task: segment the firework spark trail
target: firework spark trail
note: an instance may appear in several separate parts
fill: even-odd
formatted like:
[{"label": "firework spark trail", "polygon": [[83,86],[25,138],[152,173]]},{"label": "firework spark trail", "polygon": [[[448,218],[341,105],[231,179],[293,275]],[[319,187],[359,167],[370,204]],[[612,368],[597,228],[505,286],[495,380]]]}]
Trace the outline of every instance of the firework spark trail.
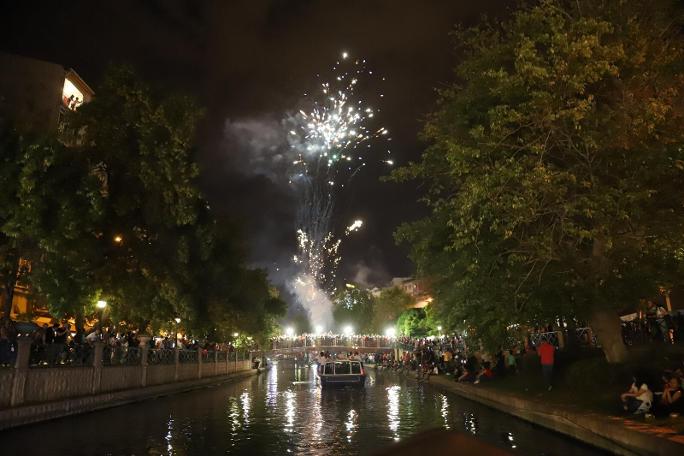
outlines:
[{"label": "firework spark trail", "polygon": [[[293,260],[303,268],[303,274],[296,278],[293,287],[303,299],[321,299],[320,289],[329,291],[333,289],[336,269],[340,261],[339,248],[342,240],[335,237],[332,221],[337,193],[366,165],[365,152],[371,148],[371,142],[378,137],[389,142],[388,130],[383,127],[372,127],[376,111],[355,94],[360,80],[374,74],[365,66],[365,60],[351,60],[348,53],[343,52],[340,59],[333,67],[334,76],[332,82],[321,82],[318,97],[305,97],[305,108],[286,118],[283,123],[288,132],[288,140],[292,154],[292,169],[290,181],[297,191],[299,205],[296,218],[298,242],[298,253]],[[347,236],[361,228],[364,222],[357,220],[344,232]],[[389,165],[394,164],[388,157],[381,161]],[[314,313],[306,303],[302,302],[310,311],[312,318]]]}]

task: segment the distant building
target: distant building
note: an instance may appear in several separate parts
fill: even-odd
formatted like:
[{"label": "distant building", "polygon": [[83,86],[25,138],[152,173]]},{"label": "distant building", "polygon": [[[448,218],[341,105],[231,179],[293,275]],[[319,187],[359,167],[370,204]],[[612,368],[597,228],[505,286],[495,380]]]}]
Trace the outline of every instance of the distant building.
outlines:
[{"label": "distant building", "polygon": [[[43,134],[56,134],[64,144],[71,145],[78,141],[78,136],[75,131],[69,129],[67,123],[67,114],[78,109],[81,105],[92,100],[94,92],[73,69],[66,69],[58,64],[0,52],[0,120],[10,121],[19,131]],[[51,318],[46,309],[29,300],[30,290],[28,284],[17,282],[15,287],[11,313],[12,317],[22,319],[31,317],[41,323],[47,322]],[[20,269],[30,270],[31,264],[23,258],[20,262]]]},{"label": "distant building", "polygon": [[0,118],[10,119],[20,131],[43,133],[64,133],[67,113],[90,101],[94,97],[94,92],[73,69],[67,69],[58,64],[0,52]]},{"label": "distant building", "polygon": [[415,308],[423,308],[430,304],[432,300],[425,282],[411,277],[398,277],[392,279],[389,288],[399,288],[414,298],[416,302],[410,307]]}]

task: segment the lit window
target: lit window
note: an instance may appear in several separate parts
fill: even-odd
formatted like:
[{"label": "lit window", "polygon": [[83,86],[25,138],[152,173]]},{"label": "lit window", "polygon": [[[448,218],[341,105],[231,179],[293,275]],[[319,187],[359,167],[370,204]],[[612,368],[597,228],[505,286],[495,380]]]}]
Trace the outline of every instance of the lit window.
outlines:
[{"label": "lit window", "polygon": [[64,105],[68,108],[72,110],[76,109],[83,103],[84,99],[84,95],[69,79],[65,79],[63,88],[62,99]]}]

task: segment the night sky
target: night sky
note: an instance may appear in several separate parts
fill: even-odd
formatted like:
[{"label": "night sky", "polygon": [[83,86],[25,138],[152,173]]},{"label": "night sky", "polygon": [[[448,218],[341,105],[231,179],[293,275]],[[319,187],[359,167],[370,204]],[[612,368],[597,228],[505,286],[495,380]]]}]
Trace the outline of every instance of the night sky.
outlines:
[{"label": "night sky", "polygon": [[[435,89],[449,82],[456,59],[449,33],[456,23],[471,25],[483,15],[503,16],[511,1],[349,0],[257,0],[202,2],[197,0],[51,2],[5,1],[0,21],[0,50],[60,63],[75,70],[97,90],[98,82],[108,63],[131,63],[154,87],[187,93],[208,110],[198,133],[201,184],[213,208],[240,219],[250,242],[252,263],[268,267],[277,282],[276,264],[282,272],[295,250],[292,196],[275,171],[268,168],[269,145],[285,112],[296,108],[301,95],[316,86],[315,74],[327,70],[343,50],[368,61],[369,67],[387,77],[383,110],[378,114],[393,136],[391,148],[397,165],[418,159],[423,146],[417,139],[422,117],[434,106]],[[365,220],[365,228],[344,242],[339,277],[381,285],[391,277],[411,274],[412,268],[404,250],[395,246],[391,233],[400,222],[417,218],[423,211],[417,201],[421,190],[414,184],[402,185],[378,182],[387,167],[369,163],[339,205],[338,220],[341,226],[356,216]],[[247,128],[250,135],[235,134]]]}]

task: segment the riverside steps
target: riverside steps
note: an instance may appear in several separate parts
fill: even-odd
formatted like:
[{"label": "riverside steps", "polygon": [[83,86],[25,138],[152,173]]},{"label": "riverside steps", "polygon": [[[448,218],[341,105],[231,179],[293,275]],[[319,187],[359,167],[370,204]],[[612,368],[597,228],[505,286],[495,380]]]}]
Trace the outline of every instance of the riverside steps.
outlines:
[{"label": "riverside steps", "polygon": [[249,352],[239,352],[166,349],[149,349],[144,342],[138,347],[132,347],[114,357],[101,342],[94,343],[91,357],[78,366],[54,364],[50,366],[30,365],[31,342],[28,338],[18,339],[17,356],[13,367],[0,368],[0,430],[31,423],[104,408],[194,389],[255,373]]}]

